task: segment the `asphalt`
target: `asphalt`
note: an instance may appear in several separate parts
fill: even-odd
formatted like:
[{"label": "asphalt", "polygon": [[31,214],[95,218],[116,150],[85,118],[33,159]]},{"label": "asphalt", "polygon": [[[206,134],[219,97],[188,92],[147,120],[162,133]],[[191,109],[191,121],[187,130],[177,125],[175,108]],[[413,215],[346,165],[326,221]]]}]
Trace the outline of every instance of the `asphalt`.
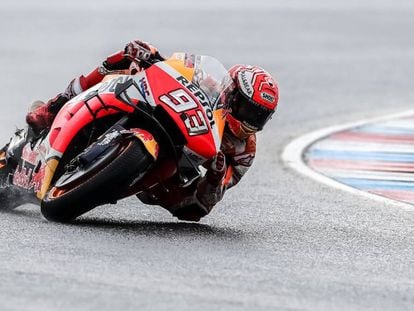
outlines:
[{"label": "asphalt", "polygon": [[296,137],[319,128],[411,109],[414,101],[414,42],[412,38],[414,6],[408,1],[313,1],[311,5],[304,1],[213,1],[209,2],[177,0],[165,5],[159,0],[149,4],[123,1],[74,1],[64,4],[43,0],[35,2],[25,1],[0,3],[0,139],[5,142],[15,128],[22,125],[27,108],[34,99],[46,99],[63,90],[72,78],[93,68],[107,55],[120,49],[131,39],[138,38],[152,42],[166,55],[178,50],[213,55],[229,66],[235,63],[251,63],[260,65],[275,75],[280,84],[280,106],[274,119],[258,139],[258,155],[252,168],[237,188],[230,190],[214,211],[199,224],[178,222],[162,209],[144,206],[133,198],[97,209],[69,225],[50,223],[42,218],[38,206],[28,205],[0,215],[0,310],[344,310],[414,310],[414,212],[336,190],[304,177],[287,167],[280,158],[283,147]]}]

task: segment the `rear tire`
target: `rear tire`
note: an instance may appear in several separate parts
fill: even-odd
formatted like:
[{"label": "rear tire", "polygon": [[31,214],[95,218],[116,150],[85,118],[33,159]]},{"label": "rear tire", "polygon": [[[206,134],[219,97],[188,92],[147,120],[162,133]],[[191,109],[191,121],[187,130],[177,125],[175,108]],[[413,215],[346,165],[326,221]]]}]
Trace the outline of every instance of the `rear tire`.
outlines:
[{"label": "rear tire", "polygon": [[41,211],[44,217],[50,221],[63,222],[68,222],[98,206],[107,203],[116,202],[120,195],[131,180],[140,174],[145,172],[154,161],[152,157],[146,150],[142,143],[136,139],[132,139],[121,149],[117,156],[106,165],[87,175],[83,181],[75,185],[68,185],[61,188],[53,187],[46,195],[41,204]]}]

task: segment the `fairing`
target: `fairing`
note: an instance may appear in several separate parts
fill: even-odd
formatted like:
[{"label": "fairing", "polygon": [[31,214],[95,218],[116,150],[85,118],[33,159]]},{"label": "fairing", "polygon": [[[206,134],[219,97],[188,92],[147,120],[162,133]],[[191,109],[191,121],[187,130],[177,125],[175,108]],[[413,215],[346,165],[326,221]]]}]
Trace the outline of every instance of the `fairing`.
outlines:
[{"label": "fairing", "polygon": [[168,61],[158,63],[148,69],[146,73],[153,96],[157,105],[162,105],[179,126],[187,141],[186,147],[192,152],[205,160],[211,158],[219,151],[224,128],[225,108],[220,100],[221,93],[232,84],[232,80],[223,65],[213,57],[187,54],[183,53],[176,53]]},{"label": "fairing", "polygon": [[220,100],[220,96],[223,90],[231,84],[231,80],[225,68],[214,58],[207,56],[197,56],[180,53],[174,54],[172,58],[164,62],[157,63],[146,70],[135,75],[107,76],[105,80],[70,100],[59,112],[46,139],[49,146],[46,158],[46,170],[41,190],[38,194],[38,198],[43,198],[49,186],[60,159],[77,133],[83,128],[94,120],[123,111],[127,113],[133,112],[134,108],[126,104],[115,96],[115,89],[117,85],[133,79],[132,90],[126,90],[135,104],[145,102],[153,106],[162,105],[181,130],[186,139],[187,143],[183,150],[197,166],[216,155],[220,147],[225,123],[225,110]]}]

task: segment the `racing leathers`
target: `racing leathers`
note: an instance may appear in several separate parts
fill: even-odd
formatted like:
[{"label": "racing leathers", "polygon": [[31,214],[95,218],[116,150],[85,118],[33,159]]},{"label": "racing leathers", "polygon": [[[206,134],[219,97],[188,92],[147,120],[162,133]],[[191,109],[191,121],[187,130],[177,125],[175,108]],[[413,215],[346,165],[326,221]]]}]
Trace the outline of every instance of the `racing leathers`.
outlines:
[{"label": "racing leathers", "polygon": [[[138,197],[143,203],[162,206],[169,211],[175,216],[182,220],[198,221],[210,212],[215,205],[221,200],[226,190],[236,185],[251,166],[255,156],[256,148],[256,138],[255,134],[251,134],[244,139],[239,139],[233,135],[226,125],[222,141],[221,150],[214,159],[205,165],[207,170],[205,176],[201,178],[189,186],[184,188],[180,187],[171,178],[171,182],[167,182],[158,185],[145,192],[138,195]],[[216,163],[222,161],[222,164]]]},{"label": "racing leathers", "polygon": [[128,43],[123,50],[117,52],[110,56],[99,66],[86,75],[82,75],[72,80],[64,92],[51,99],[46,104],[39,101],[33,103],[26,117],[26,121],[35,132],[39,132],[50,127],[56,115],[66,102],[80,93],[102,81],[104,77],[108,74],[125,73],[134,74],[149,67],[154,62],[164,60],[155,47],[143,41],[135,40]]},{"label": "racing leathers", "polygon": [[[199,221],[201,217],[207,215],[222,198],[226,190],[237,184],[252,164],[255,155],[256,145],[256,139],[255,134],[251,134],[242,139],[235,137],[227,123],[225,129],[221,149],[215,158],[205,163],[205,175],[186,187],[179,186],[174,177],[148,190],[137,195],[143,203],[162,206],[181,220]],[[149,67],[154,62],[164,60],[156,48],[145,42],[136,40],[128,43],[124,49],[108,57],[103,63],[88,74],[76,78],[71,81],[65,91],[49,101],[45,104],[37,102],[26,116],[26,120],[35,132],[39,132],[50,127],[57,113],[66,102],[80,93],[102,81],[106,75],[128,71],[130,75]]]}]

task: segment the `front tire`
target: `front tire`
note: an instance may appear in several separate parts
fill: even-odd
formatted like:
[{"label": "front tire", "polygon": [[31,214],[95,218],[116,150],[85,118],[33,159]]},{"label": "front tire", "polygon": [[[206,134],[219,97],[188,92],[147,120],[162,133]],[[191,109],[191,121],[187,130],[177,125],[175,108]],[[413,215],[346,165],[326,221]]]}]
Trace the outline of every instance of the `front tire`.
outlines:
[{"label": "front tire", "polygon": [[69,184],[60,188],[54,187],[47,193],[41,204],[41,211],[44,217],[50,221],[63,222],[68,222],[98,206],[104,204],[114,202],[118,199],[120,194],[124,191],[131,179],[147,171],[150,166],[154,161],[141,142],[135,139],[131,139],[120,150],[116,157],[103,167],[101,166],[91,173],[88,174],[82,182],[74,184]]}]

